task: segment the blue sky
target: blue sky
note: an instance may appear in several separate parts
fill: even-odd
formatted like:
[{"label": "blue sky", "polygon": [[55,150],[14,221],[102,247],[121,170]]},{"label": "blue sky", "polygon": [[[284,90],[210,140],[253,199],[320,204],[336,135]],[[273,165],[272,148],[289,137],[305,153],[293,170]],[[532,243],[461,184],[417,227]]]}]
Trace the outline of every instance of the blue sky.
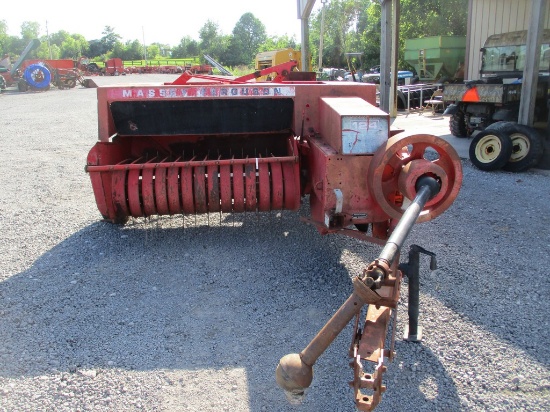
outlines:
[{"label": "blue sky", "polygon": [[[147,44],[157,42],[174,46],[178,44],[181,38],[187,35],[198,40],[198,31],[208,19],[218,24],[223,34],[230,34],[237,21],[245,12],[251,12],[264,24],[268,35],[295,35],[300,42],[300,21],[297,15],[297,0],[279,0],[275,2],[256,0],[242,0],[232,1],[224,0],[164,2],[137,2],[96,0],[89,2],[70,3],[64,6],[50,4],[35,0],[27,0],[24,7],[13,2],[4,5],[4,12],[0,20],[6,20],[8,27],[8,35],[20,35],[21,22],[34,21],[41,25],[41,35],[46,35],[46,22],[50,33],[62,30],[83,35],[89,40],[101,38],[103,29],[107,25],[113,27],[116,33],[122,36],[123,41],[136,39]],[[321,8],[321,1],[317,0],[314,10]]]}]

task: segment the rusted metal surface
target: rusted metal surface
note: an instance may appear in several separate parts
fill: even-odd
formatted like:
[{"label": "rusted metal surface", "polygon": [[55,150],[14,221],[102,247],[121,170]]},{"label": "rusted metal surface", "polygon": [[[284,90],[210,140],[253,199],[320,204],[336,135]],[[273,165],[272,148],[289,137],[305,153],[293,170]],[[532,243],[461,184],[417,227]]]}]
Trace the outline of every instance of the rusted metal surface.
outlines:
[{"label": "rusted metal surface", "polygon": [[[274,210],[297,210],[303,197],[309,196],[311,216],[303,218],[323,233],[339,233],[384,246],[383,253],[353,280],[353,293],[302,352],[285,356],[277,367],[276,380],[285,390],[299,396],[313,380],[313,365],[344,327],[368,305],[366,319],[361,328],[357,319],[350,353],[354,375],[352,383],[357,408],[371,411],[379,402],[385,388],[382,382],[386,358],[393,358],[393,332],[390,338],[390,348],[386,347],[386,337],[397,307],[402,274],[397,268],[402,242],[415,222],[432,219],[449,207],[458,194],[462,179],[460,161],[454,149],[443,140],[427,134],[405,134],[389,128],[389,116],[375,107],[375,86],[366,84],[342,82],[325,83],[312,80],[306,75],[293,77],[292,64],[277,69],[277,83],[255,83],[258,73],[232,80],[184,74],[173,84],[142,86],[98,87],[99,140],[88,154],[87,165],[98,209],[105,218],[123,224],[128,218],[178,214],[268,212]],[[403,209],[406,198],[413,201],[409,209]],[[367,374],[364,368],[373,364],[375,369]]]},{"label": "rusted metal surface", "polygon": [[[433,175],[441,182],[442,189],[436,197],[428,202],[418,221],[423,222],[435,218],[447,209],[458,195],[462,180],[462,168],[460,158],[452,146],[443,139],[427,134],[398,134],[388,140],[387,144],[375,154],[370,165],[368,176],[370,192],[385,213],[392,218],[399,219],[403,212],[403,196],[408,195],[410,200],[416,192],[414,184],[418,177],[424,174]],[[400,179],[401,181],[401,188],[405,193],[400,192]],[[424,159],[433,156],[434,160]],[[407,184],[403,189],[403,182]]]}]

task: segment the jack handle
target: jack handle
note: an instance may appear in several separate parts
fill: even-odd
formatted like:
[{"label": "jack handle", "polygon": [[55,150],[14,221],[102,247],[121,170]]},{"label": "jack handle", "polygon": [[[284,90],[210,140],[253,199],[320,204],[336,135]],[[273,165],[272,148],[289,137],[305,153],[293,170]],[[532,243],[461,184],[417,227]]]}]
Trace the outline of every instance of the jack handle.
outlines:
[{"label": "jack handle", "polygon": [[282,357],[276,369],[276,382],[285,392],[288,399],[298,403],[313,380],[313,365],[345,327],[362,308],[366,304],[383,305],[383,298],[374,290],[380,288],[388,276],[393,262],[424,207],[427,202],[439,193],[440,185],[435,178],[423,174],[416,182],[417,193],[415,198],[406,210],[385,245],[378,259],[372,262],[360,277],[356,276],[353,280],[354,291],[344,303],[307,346],[304,350],[299,353],[288,354]]}]

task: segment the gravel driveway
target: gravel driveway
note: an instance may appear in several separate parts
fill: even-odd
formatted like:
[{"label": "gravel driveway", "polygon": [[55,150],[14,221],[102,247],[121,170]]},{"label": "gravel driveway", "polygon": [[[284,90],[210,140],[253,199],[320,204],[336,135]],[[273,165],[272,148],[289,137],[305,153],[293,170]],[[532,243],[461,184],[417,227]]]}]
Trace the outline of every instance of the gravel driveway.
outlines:
[{"label": "gravel driveway", "polygon": [[[87,153],[97,139],[96,90],[79,88],[38,93],[5,92],[0,97],[0,411],[354,411],[347,354],[351,336],[351,324],[318,361],[312,386],[301,406],[290,406],[275,383],[274,372],[279,359],[287,353],[300,351],[351,293],[351,279],[380,253],[380,247],[335,235],[323,237],[299,219],[309,213],[305,203],[299,212],[138,219],[121,228],[101,221],[84,167]],[[456,203],[439,218],[414,228],[406,244],[416,243],[437,254],[439,270],[428,272],[428,258],[422,258],[420,322],[424,329],[424,340],[420,345],[396,340],[397,357],[385,374],[388,389],[377,411],[546,411],[550,410],[550,279],[550,184],[548,174],[532,171],[520,174],[479,171],[464,159],[464,183]],[[116,78],[96,78],[97,83],[116,82],[136,83],[170,81],[175,75],[133,75]],[[401,336],[406,320],[407,285],[405,281],[397,328]]]}]

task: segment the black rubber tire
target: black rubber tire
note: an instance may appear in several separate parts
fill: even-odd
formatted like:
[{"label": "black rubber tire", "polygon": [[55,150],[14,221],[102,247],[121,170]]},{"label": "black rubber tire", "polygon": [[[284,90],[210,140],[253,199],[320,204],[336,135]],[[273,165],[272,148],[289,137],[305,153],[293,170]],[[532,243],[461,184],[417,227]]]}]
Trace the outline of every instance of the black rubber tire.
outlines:
[{"label": "black rubber tire", "polygon": [[466,126],[465,117],[464,113],[462,111],[458,111],[450,117],[449,123],[449,127],[452,135],[456,137],[463,138],[468,137],[468,131]]},{"label": "black rubber tire", "polygon": [[510,137],[506,134],[502,132],[493,130],[485,130],[478,133],[471,142],[469,148],[469,157],[472,162],[478,169],[486,171],[493,171],[501,168],[507,163],[511,156],[512,152],[512,143]]},{"label": "black rubber tire", "polygon": [[28,83],[23,79],[20,79],[18,82],[18,91],[23,92],[24,92],[28,91],[29,87]]},{"label": "black rubber tire", "polygon": [[507,163],[503,166],[503,170],[514,172],[521,172],[536,166],[540,161],[543,155],[544,148],[542,138],[538,131],[533,128],[523,125],[511,122],[499,121],[488,126],[485,130],[490,130],[499,131],[509,136],[512,143],[512,153],[510,158]]},{"label": "black rubber tire", "polygon": [[49,89],[50,83],[52,78],[50,70],[45,66],[41,64],[31,64],[25,69],[23,77],[29,86],[35,89]]}]

